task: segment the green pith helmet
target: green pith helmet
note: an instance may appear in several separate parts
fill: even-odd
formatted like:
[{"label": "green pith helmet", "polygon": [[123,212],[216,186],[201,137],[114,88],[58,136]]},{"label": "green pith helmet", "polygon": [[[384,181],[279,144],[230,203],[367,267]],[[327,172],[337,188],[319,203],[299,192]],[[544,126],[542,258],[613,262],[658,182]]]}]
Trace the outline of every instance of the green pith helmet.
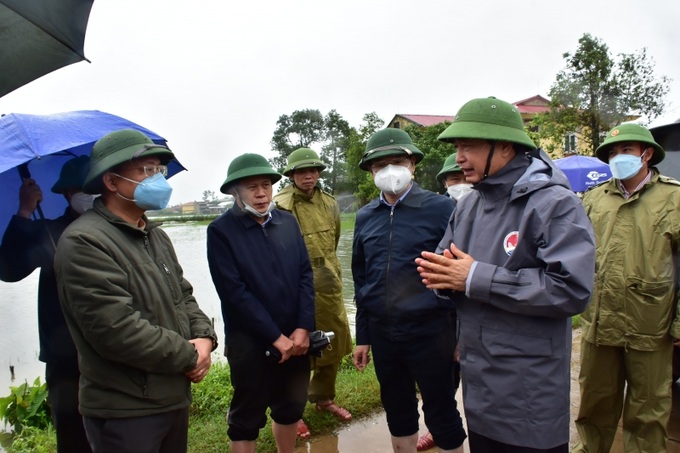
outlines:
[{"label": "green pith helmet", "polygon": [[463,172],[459,166],[456,161],[457,153],[454,153],[447,157],[440,172],[436,175],[436,180],[442,184],[448,173],[457,172]]},{"label": "green pith helmet", "polygon": [[410,136],[404,130],[393,128],[387,128],[376,132],[371,136],[367,142],[366,149],[358,166],[363,170],[369,171],[370,161],[387,156],[397,156],[405,154],[409,156],[415,156],[417,164],[423,159],[424,155],[414,144]]},{"label": "green pith helmet", "polygon": [[142,132],[131,129],[125,129],[107,134],[96,142],[90,154],[90,167],[83,186],[83,192],[90,194],[100,194],[103,190],[102,175],[111,169],[127,161],[144,157],[155,156],[159,157],[162,163],[166,164],[175,157],[172,151],[165,146],[156,144]]},{"label": "green pith helmet", "polygon": [[298,148],[289,155],[287,159],[287,165],[283,171],[283,176],[289,176],[292,171],[304,168],[317,167],[321,173],[326,167],[326,166],[320,159],[317,153],[311,149],[307,148]]},{"label": "green pith helmet", "polygon": [[68,160],[62,167],[59,178],[52,187],[51,190],[54,193],[61,194],[70,189],[76,189],[81,190],[89,169],[89,165],[90,157],[83,155]]},{"label": "green pith helmet", "polygon": [[264,157],[260,155],[252,153],[246,153],[234,159],[230,164],[228,168],[228,174],[226,179],[219,190],[225,194],[229,194],[229,190],[232,184],[241,179],[253,176],[269,176],[274,184],[281,179],[282,175],[275,171]]},{"label": "green pith helmet", "polygon": [[654,139],[650,131],[645,127],[635,124],[620,124],[609,131],[604,141],[596,150],[596,154],[599,159],[606,163],[610,162],[608,153],[611,146],[616,143],[623,142],[639,142],[653,147],[655,151],[648,163],[650,167],[659,164],[665,157],[665,151]]},{"label": "green pith helmet", "polygon": [[475,99],[469,101],[460,108],[452,124],[445,129],[438,137],[439,141],[452,142],[456,139],[477,139],[510,142],[521,145],[533,150],[537,147],[525,131],[523,122],[520,114],[516,107],[506,102],[492,97]]}]

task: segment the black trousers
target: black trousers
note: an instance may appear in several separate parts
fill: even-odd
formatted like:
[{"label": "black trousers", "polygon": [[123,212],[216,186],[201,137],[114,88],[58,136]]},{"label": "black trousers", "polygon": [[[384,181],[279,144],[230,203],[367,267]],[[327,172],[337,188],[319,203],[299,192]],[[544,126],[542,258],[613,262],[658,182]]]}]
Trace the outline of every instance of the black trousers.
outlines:
[{"label": "black trousers", "polygon": [[471,453],[569,453],[568,443],[555,447],[547,449],[537,449],[507,444],[493,440],[480,434],[468,430],[468,442]]},{"label": "black trousers", "polygon": [[165,413],[147,416],[126,418],[112,418],[106,419],[87,417],[83,417],[86,431],[93,451],[97,453],[186,453],[188,438],[188,407]]},{"label": "black trousers", "polygon": [[77,362],[68,366],[61,364],[46,364],[45,375],[48,392],[48,401],[50,405],[51,417],[55,428],[57,439],[57,452],[62,453],[91,453],[83,423],[82,417],[78,409],[79,372]]}]

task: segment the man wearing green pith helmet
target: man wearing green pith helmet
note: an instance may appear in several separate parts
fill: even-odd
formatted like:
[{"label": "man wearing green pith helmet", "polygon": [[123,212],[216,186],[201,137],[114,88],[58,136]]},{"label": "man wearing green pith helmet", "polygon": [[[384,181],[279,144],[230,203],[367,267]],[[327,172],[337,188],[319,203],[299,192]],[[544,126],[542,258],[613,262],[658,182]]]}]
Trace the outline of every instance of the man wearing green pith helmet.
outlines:
[{"label": "man wearing green pith helmet", "polygon": [[450,322],[451,306],[422,285],[413,261],[423,248],[434,248],[444,233],[454,205],[453,200],[420,188],[413,180],[416,165],[425,157],[405,131],[392,127],[375,132],[368,140],[359,167],[370,173],[381,194],[358,211],[355,224],[352,255],[352,267],[356,305],[356,346],[353,354],[354,366],[362,372],[370,361],[372,353],[394,452],[416,452],[418,443],[419,415],[416,388],[420,391],[425,422],[440,452],[461,453],[466,435],[457,406],[453,384],[455,338]]},{"label": "man wearing green pith helmet", "polygon": [[314,329],[314,285],[311,265],[298,223],[290,213],[276,209],[272,201],[273,185],[282,178],[260,154],[247,153],[237,157],[230,163],[225,181],[220,189],[222,193],[234,195],[235,203],[229,210],[209,225],[207,233],[207,249],[210,272],[221,302],[225,328],[225,354],[229,362],[233,395],[227,416],[228,430],[232,453],[255,453],[259,432],[266,424],[268,407],[272,420],[272,430],[279,453],[292,453],[296,442],[296,429],[306,404],[310,373],[308,353],[310,331]]},{"label": "man wearing green pith helmet", "polygon": [[624,448],[626,452],[665,452],[668,438],[667,426],[672,408],[671,386],[673,342],[680,338],[680,325],[677,295],[678,281],[677,254],[680,247],[680,182],[659,174],[656,165],[664,159],[665,153],[647,129],[637,124],[622,124],[613,128],[596,151],[597,158],[610,165],[613,178],[585,193],[583,203],[593,225],[598,243],[594,292],[589,309],[582,315],[583,329],[580,378],[581,401],[576,424],[581,440],[574,452],[609,452],[622,414]]},{"label": "man wearing green pith helmet", "polygon": [[79,406],[88,440],[94,452],[137,452],[186,453],[191,384],[202,381],[211,367],[211,353],[217,345],[217,339],[209,319],[200,309],[176,256],[171,242],[166,233],[145,215],[146,211],[166,208],[172,189],[166,180],[167,165],[175,156],[166,146],[154,144],[145,134],[135,130],[122,130],[108,134],[97,141],[91,152],[89,170],[83,184],[84,193],[101,194],[90,209],[69,225],[58,242],[54,265],[64,317],[77,349],[80,373]]},{"label": "man wearing green pith helmet", "polygon": [[455,305],[460,324],[460,358],[464,403],[471,452],[569,452],[571,317],[586,308],[592,289],[595,251],[592,229],[580,201],[570,189],[566,178],[526,134],[520,114],[513,105],[495,98],[472,99],[461,107],[451,125],[439,136],[439,140],[456,144],[457,162],[474,191],[459,200],[446,233],[435,253],[425,251],[416,261],[424,284]]},{"label": "man wearing green pith helmet", "polygon": [[[336,252],[340,237],[340,214],[338,204],[333,196],[323,191],[317,184],[321,173],[326,167],[315,151],[308,148],[300,148],[293,151],[288,157],[283,173],[292,183],[285,187],[273,199],[278,208],[292,213],[299,222],[308,251],[314,274],[316,329],[334,332],[335,337],[331,342],[331,347],[323,352],[321,357],[311,356],[313,372],[309,388],[309,401],[316,405],[317,410],[323,410],[344,421],[351,421],[351,412],[335,403],[335,384],[340,363],[345,355],[351,352],[352,342],[348,319],[343,300],[341,268]],[[298,425],[298,437],[305,438],[310,436],[309,428],[301,419]]]}]

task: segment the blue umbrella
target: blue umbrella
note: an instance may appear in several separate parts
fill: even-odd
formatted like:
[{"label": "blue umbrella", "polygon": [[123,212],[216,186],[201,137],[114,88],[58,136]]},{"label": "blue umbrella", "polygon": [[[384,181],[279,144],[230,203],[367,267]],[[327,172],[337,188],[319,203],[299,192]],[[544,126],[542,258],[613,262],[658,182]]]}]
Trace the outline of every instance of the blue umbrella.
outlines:
[{"label": "blue umbrella", "polygon": [[572,156],[554,160],[555,165],[567,176],[573,192],[583,192],[594,186],[611,178],[611,172],[609,165],[594,157],[579,155]]},{"label": "blue umbrella", "polygon": [[[0,232],[4,229],[13,214],[17,212],[19,204],[19,190],[22,180],[20,170],[27,167],[30,175],[42,189],[43,199],[41,205],[45,218],[55,218],[63,213],[67,205],[66,201],[62,195],[53,193],[49,190],[58,178],[62,165],[71,157],[89,154],[95,142],[108,133],[123,129],[135,129],[144,133],[157,144],[167,145],[165,138],[129,120],[104,112],[93,110],[67,112],[48,115],[10,114],[0,117],[0,196],[2,200],[0,204]],[[168,164],[170,177],[185,169],[176,159]]]}]

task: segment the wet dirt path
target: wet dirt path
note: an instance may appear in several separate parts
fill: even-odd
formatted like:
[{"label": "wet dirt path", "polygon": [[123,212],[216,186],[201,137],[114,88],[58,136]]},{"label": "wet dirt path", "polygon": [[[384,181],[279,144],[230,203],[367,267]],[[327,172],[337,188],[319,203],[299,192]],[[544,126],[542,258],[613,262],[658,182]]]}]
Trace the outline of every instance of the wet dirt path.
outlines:
[{"label": "wet dirt path", "polygon": [[[369,418],[353,421],[335,434],[313,436],[311,440],[295,449],[295,453],[391,453],[392,450],[384,414],[381,412]],[[571,409],[570,446],[575,445],[578,441],[578,436],[573,421],[577,414],[579,402],[579,396],[578,375],[580,359],[580,343],[581,337],[579,329],[574,329],[571,371]],[[670,438],[667,453],[680,453],[680,384],[676,383],[674,387],[673,398],[673,410],[669,427],[669,434]],[[623,441],[620,427],[610,453],[623,453]],[[461,391],[459,390],[457,397],[459,401],[459,408],[462,408]],[[421,433],[425,432],[425,426],[421,415]],[[436,452],[436,448],[428,451]],[[465,449],[469,451],[466,442]]]}]

